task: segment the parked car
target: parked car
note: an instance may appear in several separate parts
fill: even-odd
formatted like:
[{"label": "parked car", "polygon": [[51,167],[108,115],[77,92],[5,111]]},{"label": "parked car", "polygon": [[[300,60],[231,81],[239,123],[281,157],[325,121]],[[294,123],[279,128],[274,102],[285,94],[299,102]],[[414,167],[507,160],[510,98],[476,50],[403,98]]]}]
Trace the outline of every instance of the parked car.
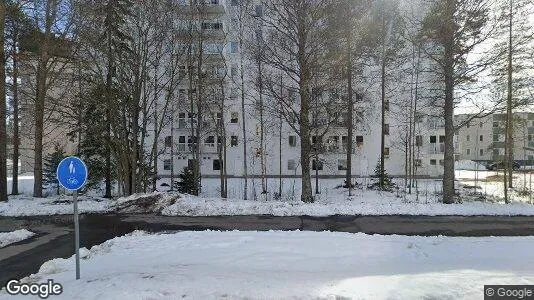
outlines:
[{"label": "parked car", "polygon": [[[499,161],[501,162],[496,162],[489,165],[487,167],[488,170],[499,170],[504,169],[505,164],[504,163],[503,161]],[[513,164],[513,168],[514,170],[518,170],[520,167],[519,163],[518,163],[515,161],[513,161],[512,164]]]}]

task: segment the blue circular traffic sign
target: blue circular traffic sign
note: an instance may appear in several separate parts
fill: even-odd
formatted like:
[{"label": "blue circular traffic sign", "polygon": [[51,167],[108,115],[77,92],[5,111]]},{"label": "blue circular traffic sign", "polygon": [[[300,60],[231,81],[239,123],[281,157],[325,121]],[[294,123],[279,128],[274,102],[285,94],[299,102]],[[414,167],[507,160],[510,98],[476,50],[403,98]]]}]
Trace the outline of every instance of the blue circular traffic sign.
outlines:
[{"label": "blue circular traffic sign", "polygon": [[72,191],[78,190],[84,186],[87,180],[88,172],[87,166],[85,164],[80,158],[74,156],[70,156],[62,160],[59,164],[57,168],[57,178],[60,184],[66,189]]}]

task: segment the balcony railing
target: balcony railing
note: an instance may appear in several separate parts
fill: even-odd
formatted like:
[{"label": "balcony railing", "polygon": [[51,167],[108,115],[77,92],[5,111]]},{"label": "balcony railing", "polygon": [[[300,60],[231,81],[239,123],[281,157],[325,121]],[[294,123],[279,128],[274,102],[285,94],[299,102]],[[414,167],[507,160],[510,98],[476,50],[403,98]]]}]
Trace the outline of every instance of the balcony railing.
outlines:
[{"label": "balcony railing", "polygon": [[443,154],[445,151],[445,144],[443,143],[437,143],[433,144],[430,144],[428,147],[428,154]]}]

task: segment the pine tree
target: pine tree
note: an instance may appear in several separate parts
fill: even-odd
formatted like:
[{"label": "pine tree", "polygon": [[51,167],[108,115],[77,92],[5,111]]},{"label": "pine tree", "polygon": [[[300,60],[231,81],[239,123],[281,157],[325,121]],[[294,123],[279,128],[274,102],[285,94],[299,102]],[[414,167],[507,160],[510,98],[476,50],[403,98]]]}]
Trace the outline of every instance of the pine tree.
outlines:
[{"label": "pine tree", "polygon": [[193,168],[188,166],[184,168],[182,173],[179,176],[179,181],[175,183],[175,188],[181,193],[189,194],[194,195],[197,191],[197,187],[201,186],[200,185],[200,181],[195,183],[195,177],[196,177],[193,171]]},{"label": "pine tree", "polygon": [[379,160],[374,170],[375,174],[371,177],[377,178],[378,180],[377,182],[373,182],[372,184],[368,186],[368,188],[373,189],[377,189],[385,191],[389,191],[391,192],[396,187],[395,183],[393,183],[391,176],[388,174],[386,170],[382,168],[380,160]]},{"label": "pine tree", "polygon": [[66,156],[65,156],[63,148],[57,144],[54,147],[54,152],[46,156],[44,160],[43,177],[43,181],[46,185],[51,186],[55,185],[56,189],[56,194],[59,195],[59,190],[60,186],[57,177],[57,168],[59,164]]}]

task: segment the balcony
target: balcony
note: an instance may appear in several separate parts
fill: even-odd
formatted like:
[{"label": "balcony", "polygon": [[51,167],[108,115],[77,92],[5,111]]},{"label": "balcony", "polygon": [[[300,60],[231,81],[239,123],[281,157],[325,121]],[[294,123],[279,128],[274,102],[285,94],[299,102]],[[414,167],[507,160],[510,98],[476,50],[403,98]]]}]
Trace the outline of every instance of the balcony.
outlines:
[{"label": "balcony", "polygon": [[434,144],[430,144],[428,147],[428,154],[443,154],[445,151],[445,144],[443,143],[438,143]]},{"label": "balcony", "polygon": [[225,14],[225,9],[224,5],[221,5],[220,1],[208,1],[210,0],[202,1],[198,1],[204,3],[192,6],[186,5],[188,1],[181,0],[179,7],[179,13],[183,15],[188,17],[193,18],[200,15],[204,18],[214,18],[223,14]]},{"label": "balcony", "polygon": [[428,128],[434,130],[443,129],[445,128],[444,123],[444,121],[440,120],[432,120],[428,122]]}]

